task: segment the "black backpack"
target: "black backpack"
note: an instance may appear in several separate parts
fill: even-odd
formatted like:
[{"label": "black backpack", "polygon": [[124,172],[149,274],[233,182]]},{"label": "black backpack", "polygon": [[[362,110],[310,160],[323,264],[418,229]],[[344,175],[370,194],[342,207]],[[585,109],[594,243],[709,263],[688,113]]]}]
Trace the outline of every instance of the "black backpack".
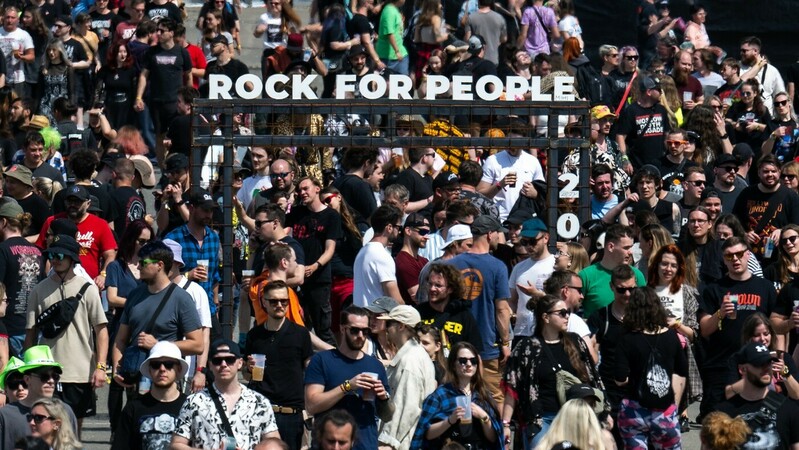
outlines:
[{"label": "black backpack", "polygon": [[650,345],[648,339],[644,338],[644,340],[650,347],[650,355],[640,377],[637,388],[638,400],[641,405],[648,408],[661,408],[663,403],[663,399],[671,393],[671,376],[666,370],[663,356],[657,346],[657,341],[661,335],[657,335],[655,339],[655,345]]}]

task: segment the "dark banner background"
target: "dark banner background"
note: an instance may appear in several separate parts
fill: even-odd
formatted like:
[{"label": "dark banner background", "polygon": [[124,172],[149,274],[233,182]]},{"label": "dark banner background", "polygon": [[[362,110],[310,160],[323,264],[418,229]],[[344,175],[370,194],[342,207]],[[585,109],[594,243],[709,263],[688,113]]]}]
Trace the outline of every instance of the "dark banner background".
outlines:
[{"label": "dark banner background", "polygon": [[[707,15],[706,27],[712,43],[724,49],[732,57],[739,57],[739,39],[749,35],[756,35],[763,43],[762,53],[768,57],[770,62],[779,68],[784,74],[787,67],[799,60],[799,0],[704,0],[700,2],[706,9]],[[575,0],[576,14],[580,21],[586,46],[585,52],[592,61],[598,61],[597,50],[601,44],[611,44],[621,46],[636,43],[637,10],[641,0]],[[671,17],[682,17],[688,19],[688,3],[684,0],[671,0],[670,5]]]}]

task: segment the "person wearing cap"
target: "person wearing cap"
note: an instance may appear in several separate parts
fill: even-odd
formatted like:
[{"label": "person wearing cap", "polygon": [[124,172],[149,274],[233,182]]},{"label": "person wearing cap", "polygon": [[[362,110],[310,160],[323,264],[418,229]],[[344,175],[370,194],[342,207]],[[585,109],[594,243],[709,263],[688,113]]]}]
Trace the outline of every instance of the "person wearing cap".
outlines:
[{"label": "person wearing cap", "polygon": [[107,266],[115,259],[117,247],[116,240],[107,222],[95,215],[88,212],[90,204],[90,194],[84,186],[74,185],[68,189],[65,197],[66,211],[51,216],[46,220],[36,241],[36,245],[40,248],[45,248],[45,239],[47,231],[53,220],[67,217],[76,224],[78,228],[77,238],[81,246],[80,257],[80,263],[85,269],[89,276],[93,278],[99,289],[103,289]]},{"label": "person wearing cap", "polygon": [[304,388],[302,380],[306,366],[313,354],[311,335],[306,328],[289,320],[291,290],[283,280],[274,280],[263,287],[259,303],[268,316],[265,322],[254,327],[248,332],[244,351],[247,361],[246,371],[250,373],[255,365],[254,354],[266,355],[266,362],[262,380],[250,380],[248,387],[260,393],[270,400],[281,438],[288,443],[292,450],[300,450],[303,430]]},{"label": "person wearing cap", "polygon": [[[116,223],[118,216],[116,207],[112,203],[110,192],[107,186],[98,186],[92,180],[94,172],[99,162],[99,158],[97,152],[92,150],[80,150],[75,151],[71,154],[68,162],[71,171],[75,179],[74,184],[82,186],[87,190],[90,195],[98,198],[101,214],[95,214],[108,222],[112,222]],[[70,191],[69,189],[62,189],[53,197],[53,214],[58,214],[67,210],[65,200]],[[119,235],[124,230],[115,229]]]},{"label": "person wearing cap", "polygon": [[375,233],[371,241],[365,244],[358,253],[353,264],[353,304],[361,307],[369,305],[375,298],[386,295],[393,298],[399,302],[405,303],[397,285],[396,265],[390,254],[389,246],[396,240],[402,229],[402,211],[390,205],[382,205],[372,215],[370,220]]},{"label": "person wearing cap", "polygon": [[366,180],[376,168],[378,151],[372,148],[353,147],[345,150],[341,163],[346,172],[343,176],[337,177],[332,186],[338,189],[341,195],[349,206],[357,213],[356,222],[365,224],[378,207],[372,192],[372,188]]},{"label": "person wearing cap", "polygon": [[[466,54],[468,58],[462,59],[456,63],[450,64],[444,69],[444,75],[451,78],[453,76],[471,76],[472,80],[475,82],[484,76],[496,76],[497,72],[497,66],[492,62],[484,58],[486,51],[486,41],[480,34],[474,34],[468,40],[468,50]],[[488,85],[488,91],[493,93],[494,85]]]},{"label": "person wearing cap", "polygon": [[407,149],[410,166],[400,172],[394,182],[407,188],[409,193],[409,202],[405,210],[406,213],[421,211],[428,211],[432,209],[433,195],[432,179],[428,173],[432,169],[436,154],[435,150],[431,148],[417,147]]},{"label": "person wearing cap", "polygon": [[524,222],[522,226],[520,242],[526,247],[530,256],[513,267],[508,281],[510,292],[510,307],[516,311],[516,321],[513,329],[514,339],[517,337],[532,336],[535,325],[535,318],[533,313],[527,308],[527,304],[531,297],[543,295],[544,281],[550,277],[553,271],[556,257],[549,252],[549,230],[545,223],[540,218],[531,218]]},{"label": "person wearing cap", "polygon": [[[446,240],[442,240],[441,245],[443,252],[440,257],[429,260],[428,264],[424,266],[419,275],[419,286],[417,290],[416,299],[416,304],[422,304],[428,300],[428,282],[427,280],[430,264],[437,262],[444,262],[470,250],[473,244],[473,236],[469,225],[458,223],[448,227],[446,236]],[[427,246],[431,246],[431,238],[437,236],[441,239],[439,234],[434,233],[429,235]],[[474,208],[471,204],[470,207]]]},{"label": "person wearing cap", "polygon": [[19,27],[19,22],[22,12],[18,7],[13,5],[5,10],[3,16],[3,24],[0,34],[4,43],[5,52],[6,64],[5,84],[15,90],[18,96],[23,98],[31,95],[25,81],[36,82],[33,80],[26,80],[24,64],[33,62],[35,58],[34,51],[34,44],[31,35],[26,31]]},{"label": "person wearing cap", "polygon": [[[540,162],[536,157],[520,148],[508,148],[488,157],[483,167],[483,176],[477,187],[478,191],[495,201],[499,207],[500,221],[505,221],[519,199],[522,195],[531,201],[539,197],[539,190],[534,186],[534,182],[543,183],[544,177]],[[506,135],[510,137],[525,137],[529,132],[529,127],[516,119],[509,123]]]},{"label": "person wearing cap", "polygon": [[[189,450],[193,448],[211,449],[224,448],[227,436],[222,425],[221,414],[225,414],[234,434],[235,448],[251,449],[264,438],[280,437],[271,402],[262,395],[241,384],[238,380],[238,375],[243,365],[242,357],[238,344],[228,339],[217,339],[211,344],[209,356],[211,370],[215,381],[202,391],[189,395],[179,414],[177,428],[172,436],[171,448],[178,450]],[[224,410],[220,412],[211,396],[217,397],[219,404],[224,403]]]},{"label": "person wearing cap", "polygon": [[36,235],[50,214],[50,210],[49,206],[45,200],[34,193],[32,174],[28,168],[20,164],[15,164],[10,167],[2,174],[4,179],[4,195],[14,199],[24,211],[30,213],[30,219],[22,231],[24,237]]},{"label": "person wearing cap", "polygon": [[[235,57],[235,52],[232,47],[233,42],[228,42],[228,38],[223,34],[219,34],[211,40],[211,52],[213,59],[208,63],[203,77],[206,81],[200,89],[202,95],[207,88],[207,82],[210,75],[215,74],[224,75],[228,77],[232,80],[236,80],[243,75],[249,74],[249,70],[246,65]],[[252,90],[253,86],[251,82],[246,82],[244,87],[248,90]]]},{"label": "person wearing cap", "polygon": [[173,342],[159,341],[151,348],[147,359],[139,366],[142,376],[150,378],[152,382],[149,392],[131,399],[126,404],[114,433],[111,450],[141,450],[155,447],[160,448],[172,439],[172,433],[177,429],[177,418],[187,397],[178,389],[178,383],[188,371],[188,364],[181,357],[181,351]]},{"label": "person wearing cap", "polygon": [[498,245],[498,234],[504,231],[499,221],[491,216],[477,216],[471,226],[473,237],[473,244],[470,250],[451,259],[450,263],[461,271],[465,290],[463,299],[472,303],[471,311],[479,325],[484,349],[479,353],[484,365],[483,375],[497,404],[502,404],[503,395],[499,387],[502,367],[510,354],[510,343],[509,329],[511,310],[509,303],[510,295],[508,283],[509,276],[505,265],[489,252]]},{"label": "person wearing cap", "polygon": [[[106,318],[101,301],[98,287],[75,274],[73,267],[80,259],[81,247],[73,237],[59,234],[45,252],[54,272],[33,288],[28,299],[25,348],[29,348],[38,343],[47,344],[58,361],[63,361],[62,399],[71,406],[78,418],[90,417],[96,415],[96,399],[92,391],[105,385],[106,367],[104,358],[108,353],[109,337]],[[54,337],[40,337],[39,323],[43,313],[56,304],[74,296],[80,296],[78,306],[69,324]]]},{"label": "person wearing cap", "polygon": [[640,93],[635,101],[622,110],[617,126],[616,142],[623,157],[627,156],[632,166],[627,165],[623,167],[628,174],[632,174],[633,168],[637,170],[644,165],[649,164],[659,166],[664,147],[667,134],[671,128],[668,118],[668,112],[660,102],[661,91],[658,78],[645,74],[637,77],[638,86]]},{"label": "person wearing cap", "polygon": [[[210,226],[214,211],[218,206],[209,193],[202,188],[194,188],[190,196],[188,209],[190,214],[187,223],[167,233],[164,238],[176,241],[183,249],[182,258],[184,262],[184,276],[202,286],[208,297],[212,318],[216,319],[216,312],[219,301],[217,297],[218,285],[221,280],[220,268],[220,240],[218,235]],[[212,340],[219,331],[219,327],[215,325],[212,329]],[[202,266],[197,263],[201,260],[207,260],[208,266]]]},{"label": "person wearing cap", "polygon": [[469,40],[472,35],[479,35],[485,38],[485,59],[491,62],[495,65],[499,65],[499,46],[507,41],[508,37],[507,32],[507,26],[504,18],[498,13],[492,9],[493,5],[489,0],[480,0],[478,3],[478,10],[466,16],[465,24],[464,39]]},{"label": "person wearing cap", "polygon": [[163,145],[164,136],[170,123],[177,115],[177,91],[180,86],[191,86],[191,75],[192,65],[190,56],[185,48],[175,45],[174,34],[177,24],[172,19],[162,19],[157,26],[159,43],[145,53],[143,66],[138,79],[134,109],[138,112],[144,111],[145,107],[143,99],[145,88],[149,86],[149,90],[147,106],[151,115],[156,135],[156,154],[160,165],[163,166],[165,155],[165,149]]},{"label": "person wearing cap", "polygon": [[60,171],[46,162],[44,157],[45,143],[44,136],[38,131],[29,131],[26,135],[23,150],[23,157],[21,164],[28,168],[32,173],[35,178],[45,177],[63,184],[64,179]]},{"label": "person wearing cap", "polygon": [[447,171],[441,171],[436,177],[433,182],[434,196],[434,203],[452,202],[459,199],[461,190],[461,184],[457,174]]},{"label": "person wearing cap", "polygon": [[[376,358],[364,352],[364,348],[369,332],[369,315],[366,309],[351,305],[341,313],[341,337],[337,348],[313,354],[305,372],[305,404],[307,412],[317,417],[321,417],[333,410],[343,409],[355,416],[358,426],[358,438],[352,450],[373,450],[378,448],[378,435],[377,418],[386,421],[391,420],[394,409],[386,371],[382,363]],[[370,391],[366,399],[362,393],[366,391]]]},{"label": "person wearing cap", "polygon": [[41,250],[23,237],[22,232],[31,222],[29,214],[25,213],[21,206],[10,197],[0,197],[0,256],[0,281],[4,285],[7,298],[6,312],[1,321],[6,330],[8,341],[9,355],[21,355],[23,350],[23,344],[25,337],[25,328],[27,304],[31,291],[41,278],[42,256]]},{"label": "person wearing cap", "polygon": [[425,247],[430,229],[429,220],[419,213],[412,213],[406,219],[401,231],[403,242],[401,250],[394,259],[397,268],[396,275],[399,292],[405,304],[415,304],[416,295],[419,285],[419,275],[424,266],[428,263],[427,259],[418,254],[420,249]]},{"label": "person wearing cap", "polygon": [[[356,2],[354,11],[348,23],[348,29],[352,35],[360,37],[360,45],[365,50],[364,54],[371,61],[371,65],[376,71],[381,72],[387,67],[380,59],[375,49],[374,28],[367,16],[371,15],[374,5],[368,0],[360,0]],[[364,59],[364,65],[368,67],[367,63]],[[354,55],[351,50],[350,55]]]},{"label": "person wearing cap", "polygon": [[[714,179],[713,186],[719,194],[723,214],[731,213],[738,197],[741,193],[748,185],[745,179],[738,175],[739,165],[739,161],[735,156],[724,153],[720,155],[715,159],[713,167]],[[745,143],[739,143],[735,147],[744,146],[750,147]]]},{"label": "person wearing cap", "polygon": [[[648,164],[639,168],[635,173],[633,177],[632,188],[634,192],[629,197],[634,214],[640,211],[651,211],[656,215],[661,225],[665,228],[674,236],[679,236],[680,232],[681,219],[679,206],[675,203],[671,201],[659,198],[659,194],[662,188],[663,178],[660,170],[656,167]],[[626,218],[623,214],[620,220],[623,224]]]},{"label": "person wearing cap", "polygon": [[711,187],[706,189],[702,192],[700,206],[704,208],[708,211],[711,222],[715,222],[716,220],[722,213],[721,192],[714,187]]},{"label": "person wearing cap", "polygon": [[378,359],[386,367],[395,353],[395,350],[388,340],[385,322],[376,318],[379,316],[388,313],[399,304],[395,299],[386,296],[382,296],[375,299],[368,305],[364,309],[368,312],[369,326],[370,331],[363,348],[363,352]]},{"label": "person wearing cap", "polygon": [[483,175],[483,170],[481,165],[474,161],[466,160],[459,165],[458,172],[460,183],[460,199],[468,201],[473,204],[479,209],[481,214],[490,215],[499,219],[499,210],[494,201],[476,190]]},{"label": "person wearing cap", "polygon": [[743,189],[736,200],[732,210],[733,214],[740,218],[749,218],[743,221],[744,228],[747,232],[747,240],[752,249],[753,254],[762,262],[769,259],[764,256],[765,248],[769,238],[775,242],[779,242],[781,228],[791,223],[799,223],[799,194],[780,183],[780,166],[777,158],[770,154],[762,157],[758,162],[758,174],[760,182],[756,185],[751,185]]},{"label": "person wearing cap", "polygon": [[137,159],[122,158],[117,160],[114,166],[113,188],[111,192],[111,200],[118,214],[114,224],[114,230],[118,236],[123,236],[127,227],[135,220],[143,220],[146,215],[146,204],[138,189],[134,187],[134,183],[141,185],[141,181],[154,181],[151,165],[149,171],[149,175],[146,179],[144,161]]},{"label": "person wearing cap", "polygon": [[400,8],[402,8],[405,0],[394,0],[386,3],[383,8],[380,17],[380,21],[378,29],[378,37],[375,45],[375,49],[377,54],[385,65],[395,73],[408,75],[409,69],[408,53],[403,44],[403,21]]},{"label": "person wearing cap", "polygon": [[[725,413],[732,417],[742,417],[751,430],[747,443],[755,446],[759,442],[768,442],[772,444],[772,448],[793,449],[799,448],[799,407],[793,402],[788,400],[780,394],[770,389],[774,375],[772,364],[776,358],[766,345],[750,342],[740,349],[734,356],[737,369],[742,375],[743,389],[731,398],[716,405],[714,409]],[[742,448],[748,448],[745,443]]]},{"label": "person wearing cap", "polygon": [[434,391],[437,386],[433,364],[425,349],[419,344],[415,328],[421,321],[420,313],[410,305],[398,305],[386,314],[381,315],[376,319],[385,321],[388,340],[398,350],[387,369],[389,385],[394,396],[394,414],[390,420],[382,422],[379,431],[378,442],[395,450],[409,449],[414,429],[421,414],[424,399]]},{"label": "person wearing cap", "polygon": [[[23,438],[32,434],[28,416],[34,404],[40,400],[53,398],[57,390],[62,372],[62,365],[54,359],[50,348],[45,345],[39,345],[28,348],[22,357],[24,364],[17,369],[28,389],[28,396],[18,401],[10,402],[0,409],[0,448],[9,449],[14,449],[18,439]],[[71,407],[68,404],[65,408],[70,418],[70,424],[77,436],[79,430],[78,421]]]},{"label": "person wearing cap", "polygon": [[[242,180],[242,185],[235,197],[242,206],[243,211],[247,211],[254,197],[262,191],[271,188],[272,184],[270,176],[270,155],[266,148],[261,146],[253,146],[250,150],[252,165],[252,174]],[[277,2],[282,0],[269,0]]]}]

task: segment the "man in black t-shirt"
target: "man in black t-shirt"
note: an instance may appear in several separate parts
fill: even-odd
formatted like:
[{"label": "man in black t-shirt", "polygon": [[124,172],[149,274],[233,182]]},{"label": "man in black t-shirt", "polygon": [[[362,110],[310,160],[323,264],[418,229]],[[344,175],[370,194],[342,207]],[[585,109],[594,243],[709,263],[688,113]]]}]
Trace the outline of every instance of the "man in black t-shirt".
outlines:
[{"label": "man in black t-shirt", "polygon": [[26,212],[30,213],[32,217],[30,224],[22,232],[22,236],[28,236],[37,235],[42,226],[51,213],[50,207],[45,200],[33,193],[32,176],[31,172],[27,167],[20,165],[13,165],[4,173],[5,187],[5,195],[13,198],[22,208]]},{"label": "man in black t-shirt", "polygon": [[[75,177],[75,184],[83,186],[88,191],[91,196],[98,197],[100,211],[96,215],[100,217],[107,222],[112,223],[118,218],[117,210],[111,200],[107,186],[102,186],[97,184],[91,179],[99,160],[96,152],[89,150],[82,150],[73,154],[69,161],[70,168]],[[53,201],[53,214],[56,214],[67,211],[65,201],[69,192],[66,188],[55,194]],[[120,231],[116,229],[118,236],[120,236]]]},{"label": "man in black t-shirt", "polygon": [[[207,82],[211,74],[219,74],[224,75],[230,78],[234,84],[238,78],[244,75],[249,74],[249,70],[245,64],[235,58],[230,49],[230,43],[224,34],[220,34],[213,38],[210,44],[212,55],[215,59],[208,63],[205,72],[204,78]],[[204,83],[200,88],[200,92],[203,97],[208,97],[209,83]],[[252,83],[246,82],[245,87],[248,91],[253,88]]]},{"label": "man in black t-shirt", "polygon": [[669,132],[666,142],[666,152],[661,161],[660,171],[662,175],[662,189],[666,190],[676,195],[676,197],[673,201],[679,201],[684,196],[685,182],[685,170],[691,167],[695,167],[696,163],[687,159],[684,155],[685,148],[688,143],[684,130],[676,129]]},{"label": "man in black t-shirt", "polygon": [[183,23],[183,18],[180,9],[176,3],[165,0],[154,0],[146,5],[146,16],[151,20],[157,23],[163,19],[168,18],[178,23]]},{"label": "man in black t-shirt", "polygon": [[150,391],[129,401],[123,411],[113,436],[111,450],[138,450],[168,447],[171,437],[177,426],[177,419],[187,396],[178,389],[177,382],[183,379],[189,364],[181,358],[181,351],[173,342],[159,341],[151,349],[148,358],[141,364],[140,373],[152,380]]},{"label": "man in black t-shirt", "polygon": [[354,147],[345,151],[342,161],[342,165],[347,173],[334,181],[332,185],[337,188],[346,202],[357,214],[355,218],[357,222],[368,226],[368,219],[377,208],[377,204],[370,185],[364,180],[370,177],[376,166],[377,154],[377,149]]},{"label": "man in black t-shirt", "polygon": [[641,75],[638,82],[641,93],[636,102],[626,107],[621,114],[617,127],[616,141],[623,156],[627,155],[635,170],[646,164],[651,164],[659,168],[661,157],[664,153],[665,139],[670,129],[667,110],[660,103],[661,91],[659,81],[654,77],[646,75]]},{"label": "man in black t-shirt", "polygon": [[114,223],[115,232],[118,238],[121,238],[127,226],[135,220],[144,219],[146,212],[145,203],[139,192],[133,187],[133,183],[136,177],[136,163],[132,160],[127,158],[123,158],[116,161],[114,172],[114,186],[111,192],[111,198],[115,208],[119,213]]},{"label": "man in black t-shirt", "polygon": [[[313,353],[309,331],[286,318],[289,305],[289,289],[285,282],[275,279],[264,286],[260,302],[267,314],[267,321],[262,325],[251,329],[247,335],[245,350],[248,362],[247,369],[253,375],[248,387],[266,396],[271,402],[280,436],[289,446],[290,450],[300,450],[303,432],[304,386],[304,370]],[[255,364],[254,354],[265,355],[266,360],[265,367],[261,372],[261,380],[256,380],[253,371]]]},{"label": "man in black t-shirt", "polygon": [[[472,35],[469,40],[469,47],[468,52],[471,57],[458,63],[450,65],[445,70],[445,75],[450,79],[455,76],[471,75],[475,85],[481,77],[488,75],[497,76],[497,66],[492,62],[484,59],[485,51],[485,39],[479,35]],[[490,92],[496,87],[492,85],[488,85],[486,89]]]},{"label": "man in black t-shirt", "polygon": [[408,213],[422,211],[429,215],[432,211],[432,204],[434,191],[432,185],[433,180],[427,173],[432,168],[436,153],[433,149],[421,147],[407,149],[411,166],[401,172],[394,182],[407,188],[409,193],[409,202],[406,207],[404,212]]},{"label": "man in black t-shirt", "polygon": [[376,70],[381,71],[385,68],[385,64],[381,61],[374,48],[374,43],[377,37],[374,26],[367,16],[369,13],[369,7],[372,3],[368,0],[357,0],[356,7],[356,11],[346,25],[347,32],[349,36],[359,36],[361,40],[361,44],[366,51],[366,53],[373,63]]},{"label": "man in black t-shirt", "polygon": [[753,342],[743,347],[735,356],[737,368],[743,375],[743,387],[740,393],[717,405],[715,409],[725,413],[732,417],[740,417],[744,419],[751,430],[748,441],[741,449],[759,448],[767,443],[766,448],[782,450],[795,449],[799,443],[799,408],[795,403],[784,396],[770,390],[773,376],[772,362],[776,359],[766,345]]},{"label": "man in black t-shirt", "polygon": [[73,98],[78,108],[77,118],[79,126],[82,128],[83,122],[83,109],[92,107],[88,102],[93,96],[89,84],[89,69],[92,63],[83,46],[80,42],[72,37],[72,25],[73,23],[71,15],[61,15],[55,22],[55,26],[54,37],[61,40],[67,55],[72,64],[75,76],[74,87],[74,94]]}]

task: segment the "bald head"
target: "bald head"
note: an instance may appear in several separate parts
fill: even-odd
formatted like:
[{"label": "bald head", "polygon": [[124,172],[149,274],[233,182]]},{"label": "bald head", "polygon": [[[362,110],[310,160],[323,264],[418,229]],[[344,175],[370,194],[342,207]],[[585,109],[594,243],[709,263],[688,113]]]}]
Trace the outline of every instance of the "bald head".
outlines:
[{"label": "bald head", "polygon": [[294,173],[290,163],[284,159],[276,159],[270,167],[270,175],[273,187],[275,187],[281,190],[289,191],[294,182]]}]

